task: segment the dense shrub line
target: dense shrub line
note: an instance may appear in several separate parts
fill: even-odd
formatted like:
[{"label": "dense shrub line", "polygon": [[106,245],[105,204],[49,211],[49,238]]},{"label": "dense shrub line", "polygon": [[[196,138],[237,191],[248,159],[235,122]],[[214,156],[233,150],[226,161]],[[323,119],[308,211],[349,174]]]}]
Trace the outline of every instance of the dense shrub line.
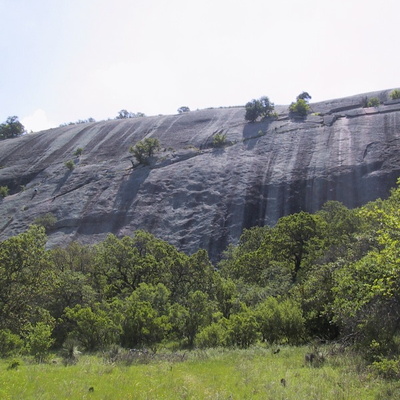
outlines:
[{"label": "dense shrub line", "polygon": [[44,227],[33,225],[25,232],[0,243],[0,351],[3,356],[11,356],[17,353],[29,353],[39,361],[45,360],[50,349],[66,349],[67,354],[75,354],[77,346],[82,350],[92,351],[113,346],[157,349],[161,344],[178,348],[232,346],[245,348],[257,342],[299,344],[312,339],[339,340],[355,345],[371,362],[380,363],[397,359],[399,338],[400,234],[400,191],[398,187],[386,201],[378,200],[359,209],[349,210],[343,204],[333,201],[326,203],[316,215],[302,212],[281,218],[274,227],[256,227],[244,231],[238,244],[227,249],[218,265],[213,267],[205,250],[200,250],[190,256],[178,251],[175,247],[143,231],[121,238],[111,235],[98,245],[86,246],[74,242],[65,247],[46,250],[46,236]]}]

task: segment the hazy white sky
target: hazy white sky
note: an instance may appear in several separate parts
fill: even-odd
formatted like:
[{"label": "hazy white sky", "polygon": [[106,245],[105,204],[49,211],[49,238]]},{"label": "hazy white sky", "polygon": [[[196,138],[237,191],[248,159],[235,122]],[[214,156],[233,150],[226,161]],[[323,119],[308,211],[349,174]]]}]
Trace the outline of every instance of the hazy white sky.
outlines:
[{"label": "hazy white sky", "polygon": [[266,95],[276,104],[289,104],[304,89],[312,95],[312,102],[377,90],[400,87],[400,37],[399,30],[400,0],[137,0],[0,0],[0,119],[2,123],[9,115],[17,115],[27,128],[35,131],[57,126],[61,123],[92,117],[98,120],[115,117],[120,109],[152,115],[176,113],[178,107],[185,105],[192,109],[245,104],[248,100]]}]

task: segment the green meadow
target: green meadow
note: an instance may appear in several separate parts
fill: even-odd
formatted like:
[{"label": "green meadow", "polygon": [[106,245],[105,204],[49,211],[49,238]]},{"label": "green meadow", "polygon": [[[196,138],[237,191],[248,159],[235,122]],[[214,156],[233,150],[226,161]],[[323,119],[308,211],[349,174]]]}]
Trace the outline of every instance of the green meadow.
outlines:
[{"label": "green meadow", "polygon": [[244,350],[234,349],[218,349],[196,350],[188,352],[157,354],[150,359],[129,363],[121,361],[111,362],[105,354],[82,355],[77,364],[64,366],[61,358],[54,357],[47,363],[38,364],[29,359],[19,359],[19,367],[10,368],[15,360],[5,359],[0,360],[0,399],[34,399],[48,400],[59,399],[197,399],[246,399],[351,400],[382,400],[400,398],[400,382],[380,379],[357,355],[343,351],[332,351],[332,347],[321,349],[325,360],[317,365],[305,362],[305,355],[311,350],[307,347],[281,347],[278,354],[275,349],[261,347],[253,347]]}]

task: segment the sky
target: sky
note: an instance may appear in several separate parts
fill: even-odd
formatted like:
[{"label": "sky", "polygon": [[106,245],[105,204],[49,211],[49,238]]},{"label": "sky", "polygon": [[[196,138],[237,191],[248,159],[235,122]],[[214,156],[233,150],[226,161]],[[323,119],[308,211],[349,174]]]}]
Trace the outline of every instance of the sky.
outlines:
[{"label": "sky", "polygon": [[28,131],[37,131],[91,117],[97,120],[113,118],[123,109],[148,115],[176,114],[179,107],[186,106],[193,110],[211,107],[243,105],[252,99],[267,95],[274,104],[290,104],[301,91],[307,91],[315,102],[373,91],[400,87],[400,41],[399,26],[400,0],[117,0],[0,0],[0,119],[2,123],[10,116],[17,115]]}]

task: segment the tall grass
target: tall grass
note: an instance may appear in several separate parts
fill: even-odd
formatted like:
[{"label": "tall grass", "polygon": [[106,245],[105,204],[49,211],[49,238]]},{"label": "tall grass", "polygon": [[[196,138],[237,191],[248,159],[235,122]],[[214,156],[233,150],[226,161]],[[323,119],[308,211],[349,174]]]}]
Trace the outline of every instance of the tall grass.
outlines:
[{"label": "tall grass", "polygon": [[18,368],[7,369],[11,360],[0,360],[0,399],[50,399],[127,399],[213,399],[264,399],[278,400],[282,399],[359,400],[400,399],[400,384],[394,381],[385,381],[373,376],[357,357],[344,353],[333,355],[326,349],[326,360],[317,367],[304,362],[304,355],[310,350],[305,347],[281,347],[279,353],[274,353],[273,349],[256,347],[246,350],[213,349],[188,353],[183,357],[161,357],[150,360],[147,364],[111,362],[100,355],[83,356],[76,365],[64,366],[60,359],[48,364],[34,364],[25,359]]}]

